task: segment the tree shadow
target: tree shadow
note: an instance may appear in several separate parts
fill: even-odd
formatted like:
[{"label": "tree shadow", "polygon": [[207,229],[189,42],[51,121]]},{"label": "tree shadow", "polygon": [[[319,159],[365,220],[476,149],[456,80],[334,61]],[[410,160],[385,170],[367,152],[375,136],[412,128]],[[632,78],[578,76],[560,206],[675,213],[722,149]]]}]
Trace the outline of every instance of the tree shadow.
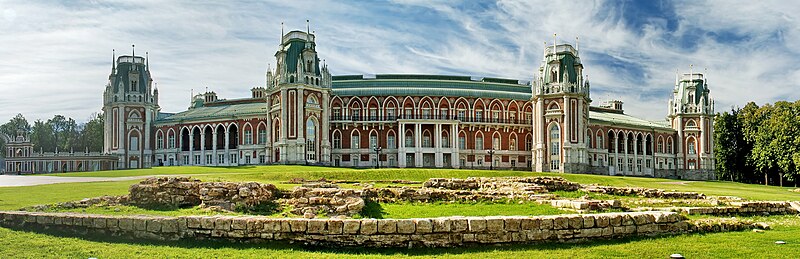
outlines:
[{"label": "tree shadow", "polygon": [[383,219],[386,214],[386,213],[380,204],[380,203],[372,201],[365,201],[365,205],[364,207],[359,214],[362,218],[368,218]]}]

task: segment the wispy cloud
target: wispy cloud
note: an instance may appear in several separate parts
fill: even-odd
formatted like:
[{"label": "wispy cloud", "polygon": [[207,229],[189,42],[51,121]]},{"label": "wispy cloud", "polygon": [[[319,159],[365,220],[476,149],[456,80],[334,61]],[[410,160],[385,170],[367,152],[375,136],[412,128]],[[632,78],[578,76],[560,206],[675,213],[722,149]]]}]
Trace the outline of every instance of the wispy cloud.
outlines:
[{"label": "wispy cloud", "polygon": [[80,120],[101,109],[102,93],[110,68],[112,48],[119,54],[130,54],[130,44],[136,44],[137,55],[149,50],[153,75],[161,91],[161,106],[164,111],[179,111],[187,107],[190,91],[214,90],[223,98],[245,97],[252,86],[264,85],[264,73],[269,63],[273,65],[280,32],[280,23],[285,21],[285,30],[306,29],[305,19],[311,19],[311,29],[316,31],[320,55],[335,74],[421,73],[502,77],[531,80],[540,64],[543,42],[552,42],[554,33],[558,33],[558,41],[574,43],[576,36],[580,37],[581,57],[592,84],[592,98],[596,103],[610,97],[625,100],[627,112],[650,119],[663,119],[676,71],[687,72],[691,63],[697,71],[707,68],[712,95],[717,98],[717,111],[752,100],[760,103],[800,98],[797,83],[800,79],[800,16],[800,6],[778,2],[684,1],[591,1],[392,1],[388,2],[300,1],[237,2],[105,1],[66,2],[0,1],[0,90],[0,123],[20,112],[30,119],[45,119],[60,113]]}]

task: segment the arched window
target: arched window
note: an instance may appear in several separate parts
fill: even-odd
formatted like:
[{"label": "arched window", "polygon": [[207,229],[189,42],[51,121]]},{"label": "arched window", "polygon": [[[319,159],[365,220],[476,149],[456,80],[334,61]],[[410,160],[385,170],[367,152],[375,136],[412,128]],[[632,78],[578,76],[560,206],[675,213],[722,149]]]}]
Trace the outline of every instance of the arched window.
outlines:
[{"label": "arched window", "polygon": [[320,104],[319,103],[317,99],[314,95],[309,95],[307,98],[307,104],[316,105]]},{"label": "arched window", "polygon": [[667,141],[667,150],[670,154],[674,154],[675,153],[673,147],[673,140],[670,136]]},{"label": "arched window", "polygon": [[660,136],[659,135],[657,142],[657,152],[662,153],[664,153],[664,142],[662,137]]},{"label": "arched window", "polygon": [[595,147],[598,149],[604,149],[605,147],[604,143],[605,145],[603,134],[600,132],[602,131],[598,131],[596,138],[596,143]]},{"label": "arched window", "polygon": [[560,133],[560,129],[557,123],[553,123],[549,129],[550,143],[549,148],[550,146],[550,170],[560,170],[560,150],[561,144]]},{"label": "arched window", "polygon": [[689,138],[687,141],[688,154],[689,154],[693,155],[697,153],[695,139],[693,138]]},{"label": "arched window", "polygon": [[338,148],[342,148],[341,135],[342,134],[338,131],[335,131],[333,135],[333,148],[340,149]]},{"label": "arched window", "polygon": [[422,147],[433,147],[432,138],[431,140],[431,135],[430,131],[426,130],[424,132],[423,130],[422,143]]},{"label": "arched window", "polygon": [[466,138],[464,133],[462,132],[458,137],[458,146],[460,150],[465,150],[466,148]]},{"label": "arched window", "polygon": [[317,156],[316,153],[317,148],[316,143],[316,136],[317,130],[315,121],[311,118],[308,118],[306,125],[306,159],[309,161],[316,161]]},{"label": "arched window", "polygon": [[356,149],[360,148],[360,134],[358,130],[353,130],[352,134],[351,135],[351,149]]},{"label": "arched window", "polygon": [[533,135],[529,134],[526,136],[525,149],[527,151],[531,151],[532,149],[532,136]]},{"label": "arched window", "polygon": [[509,150],[514,151],[518,150],[517,149],[517,145],[516,144],[517,140],[516,140],[515,136],[514,136],[509,139]]},{"label": "arched window", "polygon": [[377,131],[371,131],[369,137],[369,144],[368,148],[374,148],[378,146],[378,138]]},{"label": "arched window", "polygon": [[448,132],[442,131],[442,137],[441,141],[440,146],[444,148],[450,148],[451,144]]},{"label": "arched window", "polygon": [[393,131],[389,131],[387,134],[387,147],[385,148],[389,148],[391,149],[396,148],[396,139],[395,135]]},{"label": "arched window", "polygon": [[245,126],[244,135],[244,143],[245,145],[249,145],[253,144],[252,131],[252,129],[249,124]]},{"label": "arched window", "polygon": [[414,136],[413,138],[413,133],[411,130],[407,130],[405,133],[405,147],[414,147],[415,145]]},{"label": "arched window", "polygon": [[585,141],[588,148],[596,148],[596,146],[593,146],[593,143],[591,139],[592,135],[591,129],[587,129],[586,137]]},{"label": "arched window", "polygon": [[484,141],[483,136],[481,133],[477,133],[479,134],[476,134],[475,143],[475,149],[478,150],[483,150],[484,148]]},{"label": "arched window", "polygon": [[498,133],[493,136],[492,143],[492,148],[496,150],[500,150],[501,148],[501,143],[500,134]]},{"label": "arched window", "polygon": [[158,131],[156,137],[156,148],[159,149],[163,149],[164,139],[163,133],[162,131]]},{"label": "arched window", "polygon": [[170,129],[168,132],[168,148],[172,149],[175,148],[175,143],[176,139],[175,138],[175,134],[174,130]]}]

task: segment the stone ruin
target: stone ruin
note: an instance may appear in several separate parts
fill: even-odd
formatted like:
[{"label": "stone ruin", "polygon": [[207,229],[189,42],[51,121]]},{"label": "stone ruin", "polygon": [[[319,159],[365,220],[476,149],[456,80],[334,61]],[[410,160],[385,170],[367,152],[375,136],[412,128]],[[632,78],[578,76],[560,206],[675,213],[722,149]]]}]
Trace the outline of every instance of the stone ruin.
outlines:
[{"label": "stone ruin", "polygon": [[622,196],[637,196],[647,198],[677,199],[705,199],[706,197],[704,194],[695,192],[686,192],[666,191],[658,189],[631,187],[617,187],[593,185],[585,185],[580,189],[586,192]]},{"label": "stone ruin", "polygon": [[189,207],[201,204],[199,189],[200,180],[184,177],[152,177],[144,180],[137,184],[131,185],[129,189],[128,201],[130,205],[145,207],[176,208]]},{"label": "stone ruin", "polygon": [[154,177],[143,180],[138,184],[131,185],[127,200],[128,204],[143,207],[170,208],[179,208],[197,206],[208,208],[232,211],[239,209],[250,209],[275,199],[278,191],[274,185],[254,182],[237,183],[231,182],[204,182],[187,177]]},{"label": "stone ruin", "polygon": [[233,182],[205,182],[200,184],[199,192],[201,203],[201,207],[219,209],[233,211],[237,208],[252,208],[273,201],[278,193],[278,189],[273,184],[265,184],[254,182],[237,183]]},{"label": "stone ruin", "polygon": [[414,201],[421,202],[446,201],[493,201],[503,199],[513,199],[532,200],[551,199],[555,196],[546,193],[559,190],[572,191],[581,188],[579,184],[570,182],[560,177],[499,177],[495,178],[481,177],[471,177],[466,179],[448,178],[432,178],[423,183],[423,188],[411,188],[407,187],[393,188],[367,188],[363,190],[364,197],[370,200],[380,202]]},{"label": "stone ruin", "polygon": [[313,184],[296,187],[291,194],[291,198],[285,200],[280,203],[293,206],[291,212],[298,215],[302,215],[307,218],[314,218],[317,214],[321,213],[331,217],[335,217],[342,216],[351,217],[361,212],[365,205],[365,201],[362,197],[362,191],[351,189],[341,189],[334,185],[325,185],[326,187],[320,188]]}]

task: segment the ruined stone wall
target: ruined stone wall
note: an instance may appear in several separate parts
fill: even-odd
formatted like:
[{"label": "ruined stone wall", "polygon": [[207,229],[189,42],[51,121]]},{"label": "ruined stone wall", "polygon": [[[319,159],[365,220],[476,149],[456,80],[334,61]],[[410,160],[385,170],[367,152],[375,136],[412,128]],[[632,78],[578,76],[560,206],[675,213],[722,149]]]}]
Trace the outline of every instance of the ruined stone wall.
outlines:
[{"label": "ruined stone wall", "polygon": [[273,200],[278,193],[278,189],[274,185],[251,182],[240,183],[234,182],[204,182],[188,177],[151,177],[129,187],[129,196],[122,199],[129,204],[144,207],[166,207],[175,208],[201,205],[205,207],[222,209],[232,211],[238,206],[251,207]]},{"label": "ruined stone wall", "polygon": [[364,199],[361,196],[361,191],[352,189],[339,189],[338,186],[327,186],[332,188],[319,188],[297,187],[292,191],[291,198],[284,202],[292,206],[292,213],[306,217],[315,217],[316,213],[321,213],[330,217],[339,216],[353,216],[359,213],[365,205]]},{"label": "ruined stone wall", "polygon": [[647,198],[679,199],[705,199],[705,194],[694,192],[686,192],[666,191],[657,189],[634,187],[619,187],[609,186],[585,185],[581,190],[588,192],[622,196],[637,196]]},{"label": "ruined stone wall", "polygon": [[136,239],[165,240],[192,239],[220,239],[238,241],[285,241],[311,245],[388,247],[412,247],[417,246],[444,247],[477,244],[527,243],[544,241],[567,242],[586,240],[687,233],[700,230],[727,231],[755,227],[750,223],[730,224],[723,227],[713,227],[714,222],[703,222],[703,228],[673,212],[649,212],[584,214],[526,217],[454,217],[407,219],[316,219],[220,216],[193,216],[171,217],[143,216],[118,216],[60,213],[38,213],[15,211],[1,211],[0,216],[0,226],[22,229],[48,229],[81,234],[90,233]]}]

